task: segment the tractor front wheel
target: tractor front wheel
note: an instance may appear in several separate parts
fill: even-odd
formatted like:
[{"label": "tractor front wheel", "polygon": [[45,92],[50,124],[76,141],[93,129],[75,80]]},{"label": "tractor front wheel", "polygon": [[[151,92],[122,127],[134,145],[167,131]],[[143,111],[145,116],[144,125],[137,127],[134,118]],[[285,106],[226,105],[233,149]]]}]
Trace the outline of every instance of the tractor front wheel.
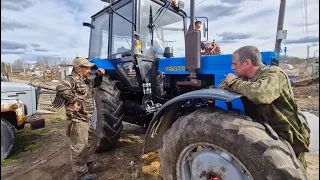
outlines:
[{"label": "tractor front wheel", "polygon": [[285,140],[279,139],[272,139],[266,132],[264,126],[259,123],[254,122],[246,116],[237,112],[229,111],[206,109],[202,109],[185,116],[180,117],[165,134],[163,138],[163,145],[160,151],[161,167],[160,172],[162,177],[167,180],[180,179],[184,180],[197,179],[217,179],[215,180],[230,179],[236,180],[245,179],[268,179],[277,180],[294,179],[298,180],[307,179],[305,170],[297,159],[290,145]]},{"label": "tractor front wheel", "polygon": [[122,119],[123,101],[120,100],[120,96],[121,92],[118,90],[116,81],[112,81],[109,76],[103,76],[101,84],[98,88],[95,89],[95,101],[97,113],[97,120],[96,129],[98,136],[98,145],[97,152],[104,152],[112,149],[117,143],[120,137],[123,128]]}]

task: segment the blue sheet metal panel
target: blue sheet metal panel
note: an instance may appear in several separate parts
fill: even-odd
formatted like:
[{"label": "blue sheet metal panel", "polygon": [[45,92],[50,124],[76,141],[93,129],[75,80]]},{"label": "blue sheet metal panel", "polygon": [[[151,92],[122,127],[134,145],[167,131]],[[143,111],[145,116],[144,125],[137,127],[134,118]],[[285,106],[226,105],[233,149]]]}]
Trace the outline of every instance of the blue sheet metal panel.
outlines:
[{"label": "blue sheet metal panel", "polygon": [[[230,71],[232,62],[231,57],[231,55],[218,55],[216,56],[202,56],[201,59],[201,66],[200,70],[197,74],[213,74],[222,73],[225,71]],[[166,67],[185,67],[185,58],[183,57],[179,57],[175,58],[164,58],[160,59],[159,64],[159,71],[161,71],[165,73],[166,74],[187,74],[189,73],[185,70],[167,70]]]},{"label": "blue sheet metal panel", "polygon": [[112,65],[108,59],[89,59],[89,61],[93,63],[99,68],[101,68],[107,70],[115,70],[114,66]]},{"label": "blue sheet metal panel", "polygon": [[274,51],[264,51],[266,52],[261,52],[262,58],[262,62],[263,62],[268,65],[271,65],[272,59],[274,58],[278,60],[280,59],[280,56]]},{"label": "blue sheet metal panel", "polygon": [[[232,58],[232,54],[222,54],[224,55],[203,56],[201,58],[201,66],[200,70],[197,74],[218,74],[231,72]],[[165,73],[166,74],[188,74],[188,72],[182,69],[176,70],[169,70],[165,68],[168,67],[185,67],[185,58],[183,57],[177,57],[175,58],[164,58],[160,59],[159,64],[159,70]],[[272,61],[273,57],[274,58],[278,59],[279,56],[273,51],[268,51],[264,52],[261,52],[262,58],[262,60],[265,64],[270,65]]]}]

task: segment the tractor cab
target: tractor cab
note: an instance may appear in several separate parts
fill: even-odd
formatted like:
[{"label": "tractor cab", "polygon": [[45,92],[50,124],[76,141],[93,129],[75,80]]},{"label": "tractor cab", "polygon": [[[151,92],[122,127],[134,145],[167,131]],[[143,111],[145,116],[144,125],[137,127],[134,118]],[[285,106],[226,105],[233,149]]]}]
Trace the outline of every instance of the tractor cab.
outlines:
[{"label": "tractor cab", "polygon": [[181,57],[185,56],[185,40],[184,36],[187,29],[187,14],[183,11],[184,5],[182,1],[154,0],[119,0],[111,2],[108,6],[92,16],[91,24],[87,23],[84,23],[85,26],[89,26],[91,29],[89,54],[89,58],[105,59],[109,59],[109,60],[122,57],[138,55],[142,57],[164,57],[165,49],[176,56]]},{"label": "tractor cab", "polygon": [[112,78],[124,82],[124,86],[132,91],[137,91],[142,90],[143,83],[150,83],[146,76],[147,72],[151,69],[154,63],[154,58],[185,57],[185,35],[187,31],[187,14],[183,11],[184,5],[182,1],[154,0],[119,0],[113,1],[106,7],[92,16],[91,23],[83,23],[83,25],[91,28],[89,54],[88,58],[99,67],[111,71],[116,75]]}]

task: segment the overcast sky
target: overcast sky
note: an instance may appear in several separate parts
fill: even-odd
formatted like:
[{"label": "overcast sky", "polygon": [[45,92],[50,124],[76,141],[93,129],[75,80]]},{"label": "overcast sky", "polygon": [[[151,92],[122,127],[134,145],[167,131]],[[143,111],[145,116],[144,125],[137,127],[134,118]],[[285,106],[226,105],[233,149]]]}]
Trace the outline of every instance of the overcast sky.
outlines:
[{"label": "overcast sky", "polygon": [[[89,28],[82,26],[82,22],[90,22],[90,16],[102,9],[105,4],[99,0],[50,0],[46,1],[40,0],[1,0],[1,61],[10,62],[23,57],[29,61],[35,60],[37,57],[46,56],[67,57],[71,58],[77,56],[88,56],[89,32]],[[280,0],[196,0],[196,15],[201,16],[207,16],[209,19],[209,40],[215,39],[220,46],[224,54],[231,53],[239,47],[245,45],[255,45],[262,51],[273,50],[275,39],[278,13]],[[307,54],[306,34],[303,29],[302,23],[301,0],[287,0],[284,29],[288,30],[287,40],[283,40],[282,47],[288,47],[288,55],[305,58]],[[310,48],[310,57],[319,47],[319,0],[308,0],[308,36]],[[189,12],[189,0],[184,0],[186,7],[186,12]]]}]

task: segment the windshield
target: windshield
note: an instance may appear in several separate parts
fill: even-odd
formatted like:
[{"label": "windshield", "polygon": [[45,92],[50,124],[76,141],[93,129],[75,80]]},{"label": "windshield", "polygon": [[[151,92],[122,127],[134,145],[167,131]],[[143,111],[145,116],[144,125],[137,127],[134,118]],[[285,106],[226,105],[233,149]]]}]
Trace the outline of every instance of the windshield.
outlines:
[{"label": "windshield", "polygon": [[[115,54],[120,53],[127,52],[131,50],[132,42],[132,34],[133,28],[131,22],[126,21],[132,21],[132,15],[133,3],[131,2],[118,9],[114,10],[117,13],[113,13],[112,30],[113,34],[111,39],[109,40],[109,15],[106,11],[98,15],[93,18],[92,23],[95,27],[95,28],[91,30],[90,48],[89,53],[89,58],[108,58],[109,54],[108,55],[109,41],[112,42],[111,54]],[[121,17],[122,16],[126,18],[126,20]]]},{"label": "windshield", "polygon": [[[141,0],[141,18],[142,50],[144,55],[150,56],[154,55],[157,57],[163,57],[163,52],[166,47],[170,47],[172,51],[174,56],[178,56],[182,57],[185,55],[184,46],[185,46],[184,41],[184,24],[183,17],[175,13],[168,9],[164,9],[160,15],[156,15],[161,11],[162,6],[150,0]],[[153,29],[153,47],[151,47],[151,34],[148,27],[149,24],[150,6],[152,7],[153,19],[155,27]]]},{"label": "windshield", "polygon": [[[133,27],[131,23],[133,21],[132,14],[133,7],[133,3],[131,2],[116,10],[117,13],[113,13],[112,29],[113,35],[113,43],[112,50],[111,54],[121,53],[130,51],[131,50],[132,42],[132,37]],[[120,16],[126,17],[124,18],[128,19],[126,20]],[[131,21],[131,22],[126,21],[128,20]],[[122,16],[117,15],[119,14]]]},{"label": "windshield", "polygon": [[92,20],[92,24],[96,27],[93,29],[91,29],[90,47],[89,50],[89,58],[107,58],[108,56],[108,51],[109,31],[109,14],[106,12],[104,12],[104,13],[97,16]]}]

